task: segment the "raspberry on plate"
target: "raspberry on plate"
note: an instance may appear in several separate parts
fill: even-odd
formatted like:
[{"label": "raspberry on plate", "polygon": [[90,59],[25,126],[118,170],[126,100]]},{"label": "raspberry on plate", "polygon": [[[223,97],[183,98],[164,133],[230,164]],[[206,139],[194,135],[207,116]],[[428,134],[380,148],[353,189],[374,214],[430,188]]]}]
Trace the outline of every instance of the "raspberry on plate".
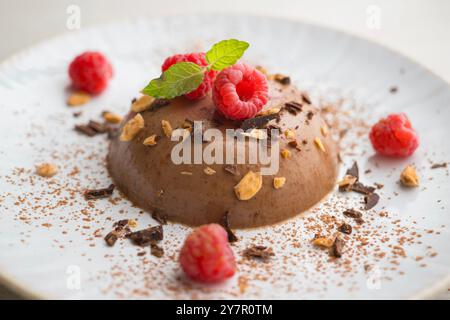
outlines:
[{"label": "raspberry on plate", "polygon": [[72,81],[72,85],[77,89],[81,90],[94,95],[99,94],[105,90],[108,84],[108,82],[113,75],[113,70],[111,65],[103,54],[96,52],[88,52],[83,53],[75,58],[71,63],[69,67],[69,75]]},{"label": "raspberry on plate", "polygon": [[268,86],[266,76],[256,69],[246,64],[238,63],[221,71],[217,76],[213,88],[213,101],[220,112],[226,117],[233,120],[242,120],[254,117],[263,107],[268,102]]},{"label": "raspberry on plate", "polygon": [[386,118],[382,119],[372,127],[369,137],[375,150],[382,155],[396,157],[407,157],[413,154],[419,144],[419,137],[411,125],[410,121],[404,113],[392,114]]},{"label": "raspberry on plate", "polygon": [[180,263],[183,270],[188,277],[197,281],[209,283],[219,282],[233,276],[236,270],[236,265],[234,256],[231,248],[228,242],[228,236],[223,227],[217,224],[208,224],[195,229],[186,239],[180,253]]},{"label": "raspberry on plate", "polygon": [[[162,66],[162,72],[166,71],[171,65],[181,62],[191,62],[203,67],[207,66],[208,64],[206,60],[204,51],[199,53],[177,54],[167,58],[164,62]],[[185,97],[192,100],[199,99],[205,97],[207,93],[211,90],[212,84],[217,73],[215,70],[211,70],[206,72],[205,72],[203,81],[198,88],[186,94],[185,93]]]}]

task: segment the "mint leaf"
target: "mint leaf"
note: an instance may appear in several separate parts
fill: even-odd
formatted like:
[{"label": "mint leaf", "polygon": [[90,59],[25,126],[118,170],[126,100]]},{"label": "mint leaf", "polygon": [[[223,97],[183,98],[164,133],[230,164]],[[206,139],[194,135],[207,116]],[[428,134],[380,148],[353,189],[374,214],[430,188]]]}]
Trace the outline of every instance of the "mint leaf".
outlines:
[{"label": "mint leaf", "polygon": [[234,39],[224,40],[214,44],[212,48],[206,53],[206,59],[208,63],[213,70],[219,71],[236,63],[239,58],[241,58],[245,51],[249,46],[248,42],[241,41]]},{"label": "mint leaf", "polygon": [[151,80],[149,84],[143,89],[143,93],[156,98],[170,99],[190,92],[198,88],[202,82],[204,77],[204,70],[197,64],[189,62],[180,62],[173,65],[162,74],[161,77]]}]

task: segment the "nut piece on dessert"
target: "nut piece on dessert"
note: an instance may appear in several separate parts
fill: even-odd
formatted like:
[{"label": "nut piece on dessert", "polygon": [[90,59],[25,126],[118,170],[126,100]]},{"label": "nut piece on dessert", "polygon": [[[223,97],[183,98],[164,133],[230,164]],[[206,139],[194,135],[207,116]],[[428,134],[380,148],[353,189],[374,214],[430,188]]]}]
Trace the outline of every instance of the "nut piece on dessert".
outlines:
[{"label": "nut piece on dessert", "polygon": [[143,142],[144,145],[149,146],[155,146],[157,144],[158,136],[155,134],[152,135],[146,138]]},{"label": "nut piece on dessert", "polygon": [[152,104],[155,100],[155,98],[147,95],[143,95],[132,104],[131,109],[133,112],[138,113],[146,110],[149,109]]},{"label": "nut piece on dessert", "polygon": [[161,123],[162,128],[165,135],[169,138],[172,136],[172,127],[169,121],[165,120],[162,120]]},{"label": "nut piece on dessert", "polygon": [[57,174],[58,172],[58,168],[56,165],[49,163],[42,163],[44,164],[37,165],[36,168],[36,172],[39,176],[44,177],[51,177]]},{"label": "nut piece on dessert", "polygon": [[122,130],[122,132],[120,136],[120,141],[131,141],[137,134],[140,130],[144,128],[144,121],[143,117],[139,114],[137,114],[134,118],[128,121],[124,126]]},{"label": "nut piece on dessert", "polygon": [[273,180],[273,185],[275,189],[279,189],[283,187],[285,185],[286,179],[285,177],[275,177]]},{"label": "nut piece on dessert", "polygon": [[403,186],[408,187],[415,187],[419,186],[419,179],[417,175],[416,171],[414,167],[410,165],[408,165],[402,172],[400,176],[400,181]]},{"label": "nut piece on dessert", "polygon": [[249,171],[234,188],[235,193],[239,200],[248,200],[252,198],[261,189],[262,185],[262,176],[260,172],[256,173],[252,171]]},{"label": "nut piece on dessert", "polygon": [[78,106],[83,105],[90,101],[92,96],[87,93],[83,92],[79,91],[81,92],[76,92],[71,94],[68,99],[67,101],[67,105],[72,106]]}]

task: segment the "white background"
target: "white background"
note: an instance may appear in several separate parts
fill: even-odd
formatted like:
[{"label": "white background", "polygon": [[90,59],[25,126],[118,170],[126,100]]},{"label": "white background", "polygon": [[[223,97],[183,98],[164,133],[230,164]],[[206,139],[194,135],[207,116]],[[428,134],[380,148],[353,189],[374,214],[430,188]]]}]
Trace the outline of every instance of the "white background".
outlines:
[{"label": "white background", "polygon": [[[389,47],[417,61],[450,83],[450,0],[281,0],[118,0],[0,0],[0,60],[4,60],[9,56],[47,38],[69,31],[66,27],[67,14],[66,10],[69,5],[78,5],[81,10],[81,28],[104,23],[136,17],[153,17],[161,15],[176,15],[194,13],[232,12],[236,13],[283,17],[324,25],[364,37]],[[375,29],[368,27],[369,12],[374,5],[380,9],[380,29]],[[0,286],[0,297],[14,297]]]}]

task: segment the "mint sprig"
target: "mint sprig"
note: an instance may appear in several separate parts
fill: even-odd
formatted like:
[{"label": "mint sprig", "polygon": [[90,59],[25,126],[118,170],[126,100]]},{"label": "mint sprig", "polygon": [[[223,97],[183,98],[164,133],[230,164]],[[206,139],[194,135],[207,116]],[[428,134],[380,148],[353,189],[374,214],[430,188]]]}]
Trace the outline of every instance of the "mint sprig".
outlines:
[{"label": "mint sprig", "polygon": [[205,72],[212,69],[218,71],[222,70],[236,63],[242,56],[249,46],[247,42],[241,41],[234,39],[219,41],[206,53],[206,60],[208,64],[205,68],[194,63],[188,62],[180,62],[175,64],[170,67],[158,78],[151,80],[149,84],[142,90],[143,93],[156,98],[169,99],[186,94],[198,88],[203,81]]},{"label": "mint sprig", "polygon": [[158,98],[170,99],[190,92],[196,89],[202,83],[204,76],[203,68],[196,64],[191,62],[182,62],[174,64],[170,67],[162,74],[160,78],[153,79],[146,88],[143,89],[143,93]]},{"label": "mint sprig", "polygon": [[218,43],[214,44],[212,48],[206,53],[206,59],[209,64],[211,69],[218,71],[223,69],[236,63],[242,56],[246,50],[249,46],[248,42],[241,41],[234,39],[224,40]]}]

